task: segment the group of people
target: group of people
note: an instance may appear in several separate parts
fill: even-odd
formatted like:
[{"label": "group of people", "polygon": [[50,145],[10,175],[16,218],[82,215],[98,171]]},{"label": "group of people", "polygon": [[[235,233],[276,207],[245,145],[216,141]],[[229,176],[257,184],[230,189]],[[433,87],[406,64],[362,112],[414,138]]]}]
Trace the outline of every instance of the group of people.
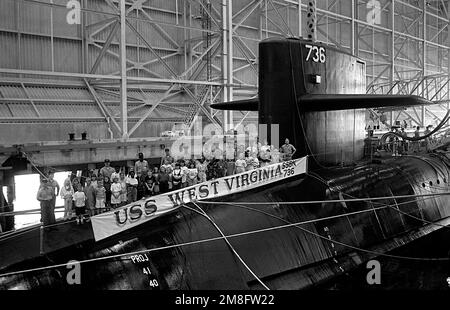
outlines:
[{"label": "group of people", "polygon": [[182,158],[176,159],[170,154],[170,150],[166,149],[159,165],[150,166],[144,158],[143,153],[139,153],[138,159],[126,175],[125,168],[117,167],[112,167],[109,159],[104,160],[104,166],[96,173],[90,172],[87,177],[68,177],[61,188],[53,178],[54,174],[50,173],[42,179],[37,198],[41,203],[43,225],[50,225],[55,222],[54,212],[55,208],[56,196],[60,195],[64,202],[64,220],[72,219],[75,211],[76,222],[80,225],[89,220],[90,216],[122,206],[147,197],[179,189],[210,180],[254,169],[282,161],[291,160],[296,151],[287,138],[284,145],[279,150],[270,145],[257,143],[247,148],[243,146],[237,147],[237,160],[227,160],[226,154],[221,149],[216,149],[198,159],[192,158],[188,160]]},{"label": "group of people", "polygon": [[421,152],[421,146],[425,147],[426,152],[430,151],[431,144],[433,143],[433,138],[431,134],[432,125],[428,125],[422,135],[420,132],[420,127],[418,126],[415,127],[414,136],[417,139],[421,137],[426,137],[420,140],[410,141],[402,137],[408,137],[407,133],[403,127],[401,129],[393,128],[392,131],[396,132],[399,136],[392,136],[389,142],[385,146],[385,150],[393,153],[393,156],[399,155],[406,154],[411,150],[413,153],[417,153]]}]

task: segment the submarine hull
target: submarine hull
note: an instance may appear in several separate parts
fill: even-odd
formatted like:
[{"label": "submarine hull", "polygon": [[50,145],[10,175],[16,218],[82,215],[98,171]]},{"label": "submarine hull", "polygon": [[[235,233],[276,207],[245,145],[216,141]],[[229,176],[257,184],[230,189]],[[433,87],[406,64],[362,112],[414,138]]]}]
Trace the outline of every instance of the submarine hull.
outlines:
[{"label": "submarine hull", "polygon": [[[174,212],[98,242],[94,241],[90,225],[60,225],[57,230],[44,233],[43,254],[36,247],[36,238],[21,236],[29,241],[20,241],[22,249],[15,249],[16,240],[1,241],[5,250],[0,255],[2,265],[0,274],[55,265],[59,267],[4,276],[0,276],[0,289],[73,289],[74,285],[69,283],[72,267],[65,265],[70,261],[80,261],[81,282],[74,287],[85,289],[182,289],[190,290],[263,289],[261,282],[271,289],[300,289],[313,287],[351,270],[368,260],[406,244],[446,225],[450,212],[448,196],[440,195],[415,198],[388,198],[395,196],[436,194],[448,191],[449,167],[446,156],[430,155],[400,157],[378,164],[362,165],[355,168],[326,169],[295,177],[274,184],[228,196],[226,204],[215,201],[186,205],[193,209],[200,207],[213,221],[190,209],[182,207]],[[375,197],[388,197],[371,203],[365,201],[343,201],[352,197],[366,198]],[[238,258],[236,252],[258,278],[251,274]],[[324,201],[320,203],[299,203],[303,201]],[[229,246],[217,228],[228,238]],[[299,202],[291,205],[282,202]],[[325,202],[342,199],[340,202]],[[50,245],[59,243],[59,248]]]}]

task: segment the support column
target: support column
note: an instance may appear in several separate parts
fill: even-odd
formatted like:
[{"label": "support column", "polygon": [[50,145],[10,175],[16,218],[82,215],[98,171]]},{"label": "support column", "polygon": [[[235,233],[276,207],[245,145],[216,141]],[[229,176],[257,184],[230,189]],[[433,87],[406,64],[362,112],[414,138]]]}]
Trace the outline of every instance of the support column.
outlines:
[{"label": "support column", "polygon": [[313,41],[314,43],[317,39],[317,26],[316,5],[316,0],[310,0],[309,2],[308,0],[307,17],[307,26],[308,24],[307,31],[307,39]]},{"label": "support column", "polygon": [[[89,60],[88,54],[89,56],[89,48],[88,44],[89,44],[88,38],[87,23],[87,12],[83,11],[81,15],[81,20],[82,26],[81,26],[82,48],[82,72],[84,73],[88,73],[89,71],[88,67],[89,65],[88,58]],[[83,0],[82,4],[82,8],[87,8],[87,0]]]},{"label": "support column", "polygon": [[[426,20],[427,4],[427,0],[423,0],[423,56],[422,54],[423,60],[423,68],[422,77],[426,77],[426,59],[427,55],[426,51],[427,47],[426,40],[427,36],[426,35],[427,29],[426,25],[427,19]],[[420,123],[421,121],[421,126],[425,127],[425,108],[424,104],[421,108],[421,118]],[[426,82],[422,83],[423,92],[422,93],[424,97],[425,95],[425,86]]]},{"label": "support column", "polygon": [[121,74],[121,120],[122,138],[128,138],[128,122],[127,99],[127,83],[126,60],[126,11],[125,0],[120,0],[120,28],[121,32],[120,39],[120,62],[121,66],[120,70]]},{"label": "support column", "polygon": [[[448,74],[447,81],[447,96],[446,94],[447,99],[450,99],[450,0],[447,4],[447,16],[448,20],[447,33],[447,70]],[[448,100],[446,105],[448,111],[450,108],[450,100],[449,102]]]},{"label": "support column", "polygon": [[303,21],[302,20],[302,10],[301,6],[302,4],[302,0],[298,0],[298,29],[299,37],[302,37],[302,26]]},{"label": "support column", "polygon": [[[0,186],[7,186],[7,197],[3,197],[6,198],[6,202],[3,207],[3,212],[12,212],[14,211],[14,207],[13,203],[15,195],[14,177],[13,173],[6,173],[5,172],[3,181],[4,183]],[[7,216],[9,217],[4,217],[4,226],[2,223],[2,228],[4,232],[14,230],[15,223],[15,219],[14,216]]]},{"label": "support column", "polygon": [[[0,213],[4,213],[5,211],[5,204],[6,206],[5,199],[3,193],[3,171],[0,170]],[[5,217],[4,217],[0,215],[0,233],[4,232],[6,229]]]},{"label": "support column", "polygon": [[355,5],[355,0],[352,0],[351,9],[351,44],[350,42],[351,51],[352,55],[355,55]]},{"label": "support column", "polygon": [[[188,1],[184,1],[183,12],[183,19],[185,28],[184,29],[184,71],[185,71],[192,66],[192,59],[193,55],[192,50],[191,35],[191,31],[190,27],[192,26],[191,7],[190,2]],[[188,72],[186,72],[186,76],[190,76],[192,73],[192,71]]]},{"label": "support column", "polygon": [[[232,0],[222,0],[222,25],[223,29],[222,33],[223,37],[223,46],[222,69],[223,79],[224,83],[223,100],[224,102],[233,101],[233,87],[231,86],[233,83],[233,36],[232,13]],[[225,132],[232,128],[233,128],[233,111],[223,111],[223,129]]]},{"label": "support column", "polygon": [[395,0],[391,0],[391,21],[392,25],[391,44],[391,75],[390,80],[391,78],[391,84],[393,85],[395,78]]}]

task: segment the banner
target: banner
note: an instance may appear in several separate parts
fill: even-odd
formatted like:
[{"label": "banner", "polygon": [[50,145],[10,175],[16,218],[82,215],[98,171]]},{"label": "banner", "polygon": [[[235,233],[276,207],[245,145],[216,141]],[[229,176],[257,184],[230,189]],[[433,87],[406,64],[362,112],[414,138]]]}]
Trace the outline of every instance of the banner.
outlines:
[{"label": "banner", "polygon": [[253,189],[275,182],[299,175],[307,172],[307,157],[304,158],[288,161],[267,166],[237,174],[197,184],[189,187],[140,200],[109,212],[91,217],[92,224],[95,240],[98,241],[144,223],[148,221],[175,210],[184,204],[194,201],[198,201],[221,197]]}]

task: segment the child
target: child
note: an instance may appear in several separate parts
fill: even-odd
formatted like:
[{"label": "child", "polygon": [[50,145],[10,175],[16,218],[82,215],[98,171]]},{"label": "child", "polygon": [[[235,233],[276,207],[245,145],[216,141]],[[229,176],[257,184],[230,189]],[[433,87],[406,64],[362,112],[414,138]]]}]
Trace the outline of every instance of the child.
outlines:
[{"label": "child", "polygon": [[121,203],[122,202],[121,197],[122,188],[120,183],[118,177],[114,177],[113,179],[113,183],[111,185],[111,205],[113,209],[115,209],[119,207]]},{"label": "child", "polygon": [[185,188],[187,185],[187,177],[189,170],[186,166],[185,160],[182,159],[180,162],[181,175],[182,177],[181,184],[181,188]]},{"label": "child", "polygon": [[256,169],[259,168],[260,164],[257,154],[257,152],[253,152],[251,153],[252,161],[252,167],[253,165],[252,169]]},{"label": "child", "polygon": [[150,197],[153,193],[154,184],[153,182],[153,178],[147,176],[145,180],[145,197]]},{"label": "child", "polygon": [[125,174],[124,172],[120,172],[119,178],[119,182],[121,186],[121,206],[126,205],[127,203],[127,188]]},{"label": "child", "polygon": [[97,185],[97,177],[94,173],[91,177],[91,183],[94,189],[96,189]]},{"label": "child", "polygon": [[73,200],[75,203],[75,207],[77,219],[76,218],[77,224],[78,225],[82,224],[84,223],[84,219],[83,217],[86,211],[85,203],[86,201],[86,197],[83,191],[82,190],[82,186],[78,184],[78,190],[73,196]]},{"label": "child", "polygon": [[242,153],[241,152],[238,156],[238,158],[235,163],[235,173],[238,174],[244,172],[245,172],[247,164],[244,158],[244,154]]},{"label": "child", "polygon": [[105,203],[106,211],[109,211],[111,204],[111,185],[110,180],[108,176],[105,176],[104,178],[103,185],[105,189]]},{"label": "child", "polygon": [[256,156],[256,153],[252,152],[246,152],[248,155],[245,160],[246,162],[246,169],[247,171],[255,169],[259,167],[259,161]]},{"label": "child", "polygon": [[153,195],[158,195],[160,191],[159,182],[159,171],[158,167],[155,167],[153,171],[152,177],[153,185]]},{"label": "child", "polygon": [[181,189],[182,183],[182,177],[183,173],[179,163],[178,165],[178,162],[175,166],[175,168],[172,173],[172,190],[176,190]]},{"label": "child", "polygon": [[271,164],[279,163],[280,161],[280,153],[278,149],[273,148],[271,151]]},{"label": "child", "polygon": [[117,178],[115,177],[119,178],[120,176],[120,167],[115,167],[115,172],[112,173],[110,179],[113,183],[114,178]]},{"label": "child", "polygon": [[128,203],[131,203],[136,201],[137,199],[137,191],[138,181],[135,177],[135,173],[132,170],[126,180],[127,188],[128,199]]},{"label": "child", "polygon": [[264,167],[270,164],[271,160],[271,158],[270,149],[266,148],[263,146],[259,154],[260,162],[259,160],[260,166],[260,167]]},{"label": "child", "polygon": [[170,175],[171,174],[173,170],[173,166],[172,165],[169,161],[170,160],[165,159],[167,160],[164,160],[164,164],[160,167],[163,168],[164,168],[166,172]]},{"label": "child", "polygon": [[196,184],[197,184],[198,173],[198,169],[195,166],[195,164],[192,160],[189,164],[189,167],[187,175],[187,186],[192,186]]},{"label": "child", "polygon": [[138,200],[142,199],[145,195],[146,191],[146,174],[144,173],[138,177],[137,194],[137,200]]},{"label": "child", "polygon": [[166,170],[164,166],[162,166],[160,170],[159,177],[159,185],[160,193],[165,193],[169,191],[169,175]]},{"label": "child", "polygon": [[72,182],[72,188],[76,191],[78,189],[78,185],[82,185],[80,183],[80,181],[78,177],[75,177]]},{"label": "child", "polygon": [[208,162],[207,164],[205,157],[203,155],[202,157],[198,162],[196,167],[198,171],[198,178],[200,183],[204,182],[207,180],[206,175]]},{"label": "child", "polygon": [[99,180],[97,184],[97,188],[95,189],[96,205],[95,204],[96,210],[96,214],[100,214],[101,212],[105,207],[106,190],[104,186],[103,185],[103,181],[101,180]]},{"label": "child", "polygon": [[60,193],[62,199],[64,199],[64,215],[63,220],[67,220],[71,218],[72,208],[72,202],[74,191],[71,184],[70,179],[66,179]]}]

